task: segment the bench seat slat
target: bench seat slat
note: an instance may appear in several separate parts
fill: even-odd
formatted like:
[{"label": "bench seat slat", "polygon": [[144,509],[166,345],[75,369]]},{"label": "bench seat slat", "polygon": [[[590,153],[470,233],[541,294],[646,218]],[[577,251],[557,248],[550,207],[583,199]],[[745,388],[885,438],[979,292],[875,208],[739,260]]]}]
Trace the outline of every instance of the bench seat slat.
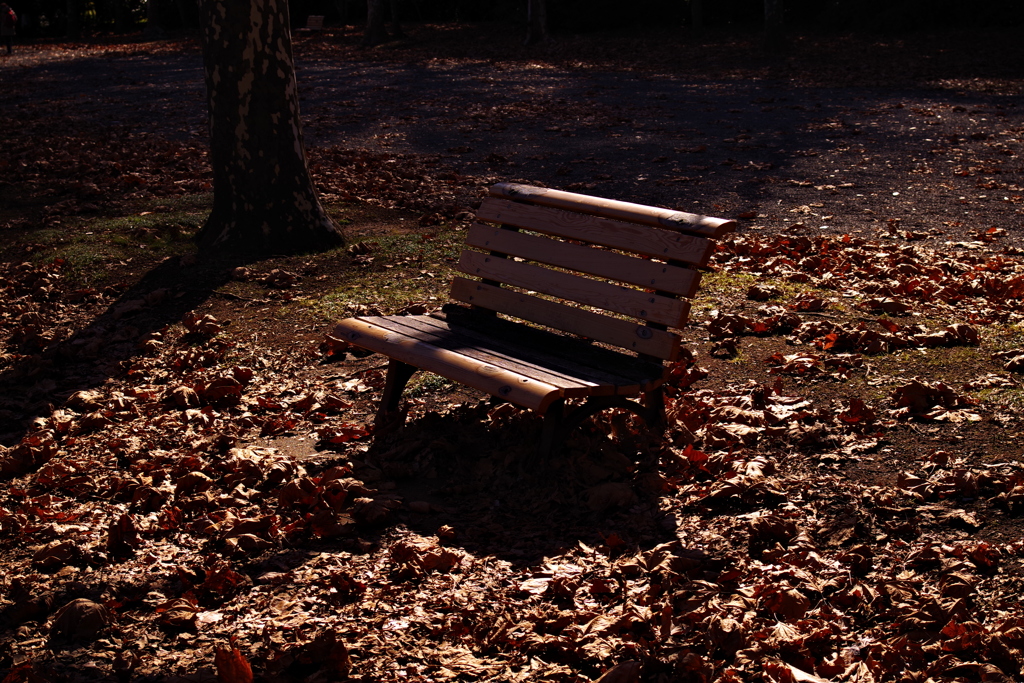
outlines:
[{"label": "bench seat slat", "polygon": [[559,388],[513,372],[401,334],[359,318],[351,318],[339,322],[335,331],[337,335],[357,345],[386,355],[391,358],[440,375],[471,387],[476,388],[524,407],[544,412],[562,394]]},{"label": "bench seat slat", "polygon": [[544,326],[554,328],[665,360],[677,360],[679,353],[679,337],[672,333],[578,308],[568,306],[536,297],[456,276],[452,282],[451,297],[455,300],[503,313]]},{"label": "bench seat slat", "polygon": [[636,290],[538,266],[468,250],[463,252],[456,268],[466,274],[496,281],[610,311],[677,328],[682,327],[686,320],[689,309],[689,303],[668,297]]},{"label": "bench seat slat", "polygon": [[484,199],[476,214],[477,219],[490,222],[506,224],[535,231],[662,259],[682,262],[698,266],[705,266],[714,250],[714,243],[702,237],[683,234],[667,229],[528,205],[495,198]]},{"label": "bench seat slat", "polygon": [[430,344],[494,365],[501,367],[559,388],[565,398],[572,398],[599,395],[614,395],[616,385],[627,385],[628,379],[621,377],[601,377],[603,383],[561,372],[557,369],[521,358],[494,347],[490,340],[475,336],[465,330],[449,327],[444,321],[428,316],[396,316],[385,318],[363,318],[368,322],[413,337]]},{"label": "bench seat slat", "polygon": [[695,295],[700,281],[700,275],[698,271],[593,248],[520,233],[475,222],[471,227],[465,242],[472,246],[589,274],[675,294],[689,298]]},{"label": "bench seat slat", "polygon": [[[532,345],[504,347],[493,338],[431,316],[393,316],[346,319],[337,324],[335,334],[357,345],[482,390],[531,409],[544,410],[554,399],[617,395],[630,396],[655,388],[663,382],[664,370],[649,363],[638,373],[626,367],[623,375],[577,363]],[[572,348],[584,346],[579,340],[562,337],[555,343],[565,345],[564,351],[581,358],[608,353],[601,349],[582,349],[582,353],[572,354]],[[611,360],[618,365],[637,365],[636,359],[620,358]],[[537,330],[538,337],[553,337],[557,335]]]},{"label": "bench seat slat", "polygon": [[734,221],[649,206],[556,190],[512,183],[498,183],[490,188],[489,193],[493,196],[499,196],[547,207],[572,211],[616,219],[679,230],[686,230],[717,238],[735,230],[736,225]]}]

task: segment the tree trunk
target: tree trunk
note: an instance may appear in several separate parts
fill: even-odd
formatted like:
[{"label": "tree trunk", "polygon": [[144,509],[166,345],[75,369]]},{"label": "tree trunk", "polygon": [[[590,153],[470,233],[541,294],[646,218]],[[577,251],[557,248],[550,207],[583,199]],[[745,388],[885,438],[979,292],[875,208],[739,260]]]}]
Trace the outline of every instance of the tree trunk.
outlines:
[{"label": "tree trunk", "polygon": [[783,39],[783,0],[764,0],[765,22],[765,44],[768,49],[777,49],[782,47]]},{"label": "tree trunk", "polygon": [[146,5],[146,25],[144,31],[144,35],[148,38],[158,38],[163,36],[160,7],[157,0],[147,0]]},{"label": "tree trunk", "polygon": [[396,38],[404,38],[405,35],[401,28],[400,9],[400,4],[401,0],[390,0],[390,4],[392,24],[392,36]]},{"label": "tree trunk", "polygon": [[317,197],[309,172],[302,140],[297,90],[292,53],[287,0],[199,0],[200,19],[211,134],[211,162],[214,178],[214,205],[197,241],[205,252],[217,247],[250,252],[290,253],[317,250],[342,244],[344,239],[338,227],[327,215]]},{"label": "tree trunk", "polygon": [[702,32],[704,27],[703,23],[702,0],[690,0],[690,7],[691,29],[696,35]]},{"label": "tree trunk", "polygon": [[525,43],[527,45],[535,44],[546,40],[547,36],[546,7],[545,0],[528,0],[527,8],[528,12],[528,31]]},{"label": "tree trunk", "polygon": [[67,0],[66,6],[67,14],[66,37],[73,39],[78,39],[81,35],[81,5],[80,0]]},{"label": "tree trunk", "polygon": [[370,47],[378,45],[387,41],[389,37],[385,27],[385,11],[384,0],[367,0],[367,18],[365,31],[362,45],[366,47]]}]

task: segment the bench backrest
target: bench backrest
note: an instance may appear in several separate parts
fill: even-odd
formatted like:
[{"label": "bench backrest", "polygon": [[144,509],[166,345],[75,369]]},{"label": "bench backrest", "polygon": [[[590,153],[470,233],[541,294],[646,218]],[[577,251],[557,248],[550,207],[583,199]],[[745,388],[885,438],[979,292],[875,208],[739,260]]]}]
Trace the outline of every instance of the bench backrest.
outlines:
[{"label": "bench backrest", "polygon": [[322,30],[324,22],[324,15],[310,15],[307,19],[307,23],[305,28],[308,30],[318,31]]},{"label": "bench backrest", "polygon": [[[691,308],[686,300],[696,293],[700,279],[700,267],[705,266],[714,249],[714,239],[736,228],[732,221],[537,187],[504,183],[493,186],[476,214],[477,221],[470,228],[466,245],[485,251],[463,250],[457,269],[480,280],[457,277],[452,284],[451,298],[488,310],[624,348],[653,359],[674,360],[679,354],[680,338],[667,328],[682,328]],[[594,312],[589,308],[598,308],[625,318]]]}]

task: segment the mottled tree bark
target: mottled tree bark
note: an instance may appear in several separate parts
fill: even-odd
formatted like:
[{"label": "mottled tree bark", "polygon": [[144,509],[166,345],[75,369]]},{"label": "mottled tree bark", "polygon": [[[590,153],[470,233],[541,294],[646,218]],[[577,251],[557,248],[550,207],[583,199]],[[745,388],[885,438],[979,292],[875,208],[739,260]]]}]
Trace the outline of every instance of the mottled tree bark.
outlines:
[{"label": "mottled tree bark", "polygon": [[321,206],[309,173],[302,140],[297,90],[292,53],[287,0],[199,0],[203,49],[211,134],[211,161],[214,177],[214,206],[197,240],[203,250],[218,248],[269,253],[289,253],[318,250],[344,243],[343,235]]}]

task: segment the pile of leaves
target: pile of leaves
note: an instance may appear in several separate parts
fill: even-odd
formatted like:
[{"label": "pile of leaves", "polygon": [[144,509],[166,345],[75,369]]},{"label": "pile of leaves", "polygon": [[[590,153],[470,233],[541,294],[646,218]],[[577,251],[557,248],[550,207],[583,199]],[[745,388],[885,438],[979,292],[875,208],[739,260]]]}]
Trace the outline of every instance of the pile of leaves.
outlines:
[{"label": "pile of leaves", "polygon": [[[900,353],[942,353],[953,347],[995,352],[996,330],[1020,320],[1019,258],[989,249],[936,252],[891,242],[804,236],[735,237],[715,254],[716,278],[751,278],[743,297],[722,297],[698,328],[692,354],[673,367],[667,393],[669,430],[659,439],[628,413],[607,412],[573,436],[565,452],[539,469],[529,464],[538,418],[510,406],[417,399],[410,403],[410,424],[369,448],[370,416],[384,379],[380,364],[322,333],[269,354],[246,329],[197,310],[159,327],[148,317],[178,297],[174,288],[140,294],[66,288],[62,262],[7,265],[3,277],[4,379],[32,385],[29,394],[5,396],[5,415],[24,425],[1,452],[0,533],[5,547],[0,662],[10,681],[71,676],[78,680],[217,673],[221,680],[548,680],[839,681],[1014,680],[1024,667],[1024,618],[1017,600],[1024,543],[1014,539],[1024,500],[1024,470],[1009,453],[969,453],[951,446],[979,421],[1004,433],[1020,424],[1005,406],[979,398],[979,390],[1017,386],[1012,349],[999,348],[987,375],[959,385],[943,377],[880,380],[873,393],[856,384],[873,364]],[[295,272],[270,263],[234,271],[274,292],[302,281]],[[774,351],[749,361],[751,380],[731,385],[714,377],[753,341]],[[907,429],[944,429],[945,449],[910,445]],[[890,471],[873,477],[871,462]]]}]

